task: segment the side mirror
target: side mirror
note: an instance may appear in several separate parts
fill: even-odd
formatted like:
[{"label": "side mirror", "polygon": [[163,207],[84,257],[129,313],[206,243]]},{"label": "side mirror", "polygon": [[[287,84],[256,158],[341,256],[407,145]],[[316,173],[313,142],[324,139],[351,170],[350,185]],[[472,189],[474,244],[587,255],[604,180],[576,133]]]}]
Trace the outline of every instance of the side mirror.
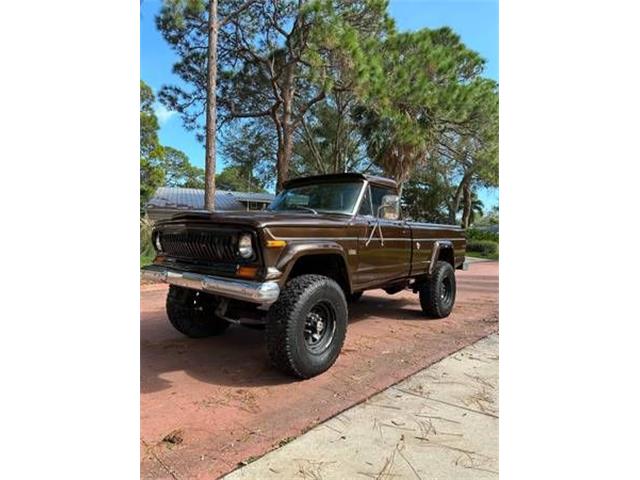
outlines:
[{"label": "side mirror", "polygon": [[378,209],[377,216],[384,219],[395,220],[399,219],[400,209],[400,197],[397,195],[386,195],[382,197],[381,205]]}]

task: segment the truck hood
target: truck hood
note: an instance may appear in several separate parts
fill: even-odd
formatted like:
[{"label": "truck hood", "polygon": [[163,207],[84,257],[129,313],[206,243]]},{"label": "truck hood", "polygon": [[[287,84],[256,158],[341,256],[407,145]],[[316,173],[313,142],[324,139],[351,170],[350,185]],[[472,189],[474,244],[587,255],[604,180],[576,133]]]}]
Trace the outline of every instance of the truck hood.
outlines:
[{"label": "truck hood", "polygon": [[334,214],[322,213],[314,214],[310,212],[302,211],[221,211],[217,212],[201,212],[176,215],[167,220],[158,222],[158,226],[166,225],[185,224],[195,225],[200,224],[218,224],[245,225],[255,228],[261,228],[275,226],[341,226],[347,224],[352,217],[345,214]]}]

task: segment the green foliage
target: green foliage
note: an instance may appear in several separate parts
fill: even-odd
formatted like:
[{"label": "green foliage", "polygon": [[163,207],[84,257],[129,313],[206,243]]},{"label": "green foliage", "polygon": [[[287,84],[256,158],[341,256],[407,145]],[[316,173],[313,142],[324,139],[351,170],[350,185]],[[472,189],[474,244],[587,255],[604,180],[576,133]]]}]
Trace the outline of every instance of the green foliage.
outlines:
[{"label": "green foliage", "polygon": [[141,266],[151,263],[151,262],[155,256],[155,250],[152,244],[151,234],[152,232],[152,224],[149,219],[145,216],[140,216],[140,250]]},{"label": "green foliage", "polygon": [[486,241],[499,242],[499,233],[486,231],[471,228],[466,230],[467,239],[469,240]]},{"label": "green foliage", "polygon": [[499,210],[498,206],[494,206],[490,211],[474,222],[474,226],[478,227],[483,226],[499,225]]},{"label": "green foliage", "polygon": [[159,126],[158,121],[153,109],[153,105],[155,98],[151,89],[145,82],[140,81],[140,210],[143,210],[144,206],[151,197],[155,191],[164,182],[164,172],[161,165],[162,150],[157,133]]},{"label": "green foliage", "polygon": [[[243,172],[243,177],[251,178],[249,188],[243,191],[262,191],[276,179],[275,165],[276,149],[277,149],[276,140],[273,134],[273,129],[269,119],[259,118],[237,123],[237,128],[230,128],[225,130],[222,141],[222,154],[226,161],[227,168],[233,167]],[[218,175],[216,184],[220,185],[220,175]]]},{"label": "green foliage", "polygon": [[161,167],[157,164],[157,160],[145,158],[140,158],[140,211],[142,212],[146,203],[150,200],[157,188],[163,184],[164,178],[164,172]]},{"label": "green foliage", "polygon": [[163,147],[161,164],[165,172],[165,185],[173,187],[197,188],[204,189],[204,169],[191,165],[186,154],[179,150],[167,146]]},{"label": "green foliage", "polygon": [[355,112],[356,119],[366,140],[368,153],[382,168],[386,174],[402,183],[407,180],[415,168],[437,154],[438,147],[447,133],[460,135],[472,120],[474,101],[478,96],[480,74],[484,66],[484,60],[476,53],[466,48],[458,36],[447,27],[435,30],[423,29],[415,32],[395,33],[379,44],[369,60],[371,80],[364,105]]},{"label": "green foliage", "polygon": [[303,122],[301,130],[296,138],[292,167],[292,175],[297,176],[360,171],[366,168],[369,162],[356,125],[352,119],[350,113],[356,99],[352,93],[344,92],[332,92],[325,103],[320,104],[310,111]]},{"label": "green foliage", "polygon": [[160,147],[157,132],[159,128],[158,120],[153,109],[155,98],[152,90],[142,79],[140,82],[140,155],[147,158],[154,155],[157,149]]},{"label": "green foliage", "polygon": [[265,191],[261,184],[260,180],[253,176],[250,170],[244,170],[238,166],[227,166],[221,173],[217,175],[216,180],[217,187],[224,190],[240,191],[245,192],[259,192],[261,193]]},{"label": "green foliage", "polygon": [[[220,174],[217,184],[230,186],[255,185],[264,188],[289,176],[349,171],[378,172],[396,179],[404,185],[404,213],[418,220],[453,223],[460,219],[466,226],[483,214],[472,194],[477,188],[498,186],[498,88],[496,82],[482,77],[485,60],[468,48],[450,28],[426,29],[410,32],[397,32],[387,12],[387,0],[316,0],[301,2],[294,0],[259,0],[231,16],[246,0],[226,0],[218,5],[221,24],[218,39],[218,86],[217,97],[222,155],[235,170]],[[163,87],[158,97],[167,107],[179,113],[185,126],[202,138],[206,93],[207,0],[166,0],[156,21],[159,30],[178,57],[173,70],[181,82]],[[180,173],[178,178],[193,178],[199,175]]]},{"label": "green foliage", "polygon": [[174,148],[160,145],[158,136],[159,124],[153,108],[155,99],[152,89],[144,82],[140,80],[140,208],[141,214],[146,204],[158,188],[164,184],[170,186],[196,188],[204,188],[204,170],[191,165],[186,154]]},{"label": "green foliage", "polygon": [[[371,39],[379,37],[392,25],[386,13],[387,0],[358,0],[346,2],[337,0],[319,0],[304,2],[293,0],[264,0],[253,3],[236,15],[232,15],[245,1],[228,0],[220,3],[220,26],[218,41],[218,83],[217,102],[222,125],[226,127],[231,123],[269,119],[271,132],[276,144],[278,183],[287,178],[293,152],[294,136],[300,133],[305,116],[315,105],[323,102],[332,91],[361,89],[365,86],[367,49]],[[180,114],[186,128],[195,130],[198,138],[202,139],[206,85],[207,10],[205,1],[166,0],[156,22],[159,30],[179,57],[173,71],[181,80],[179,85],[165,86],[160,93],[161,101]]]},{"label": "green foliage", "polygon": [[[463,211],[462,220],[465,225],[481,213],[472,193],[477,186],[498,186],[498,116],[497,85],[492,81],[481,77],[485,62],[478,54],[468,49],[448,27],[435,30],[424,29],[419,31],[390,35],[378,48],[376,53],[370,57],[371,83],[365,99],[353,113],[367,147],[367,153],[384,172],[401,183],[408,182],[409,196],[404,202],[414,210],[411,215],[418,217],[441,218],[446,205],[448,223],[455,223],[458,212]],[[415,178],[425,174],[431,177],[431,189],[419,188]],[[420,206],[430,208],[420,216]],[[436,175],[440,180],[434,184]]]},{"label": "green foliage", "polygon": [[482,256],[489,257],[494,256],[498,254],[499,246],[498,242],[487,240],[468,240],[467,243],[466,250],[469,252],[475,252],[481,254]]},{"label": "green foliage", "polygon": [[448,205],[446,201],[450,194],[450,188],[446,180],[446,172],[434,168],[425,170],[415,174],[405,185],[403,190],[402,201],[403,215],[414,220],[435,223],[447,223],[448,219]]}]

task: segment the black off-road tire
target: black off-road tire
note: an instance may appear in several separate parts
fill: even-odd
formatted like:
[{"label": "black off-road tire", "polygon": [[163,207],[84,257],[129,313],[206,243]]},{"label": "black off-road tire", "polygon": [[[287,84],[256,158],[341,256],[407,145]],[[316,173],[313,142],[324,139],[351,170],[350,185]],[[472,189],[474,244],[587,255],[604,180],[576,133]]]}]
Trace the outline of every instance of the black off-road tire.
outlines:
[{"label": "black off-road tire", "polygon": [[450,263],[443,261],[438,261],[431,276],[422,284],[419,290],[419,295],[421,307],[424,314],[431,317],[440,318],[447,317],[451,312],[455,303],[456,291],[456,284],[455,271]]},{"label": "black off-road tire", "polygon": [[362,296],[364,292],[362,291],[358,292],[355,292],[350,294],[347,299],[348,299],[348,302],[355,302],[359,301]]},{"label": "black off-road tire", "polygon": [[171,285],[169,291],[166,302],[166,312],[173,327],[181,333],[191,338],[202,338],[221,334],[229,327],[229,322],[216,316],[215,311],[218,305],[219,301],[215,296],[202,292],[178,286]]},{"label": "black off-road tire", "polygon": [[[348,320],[347,302],[343,290],[335,281],[325,276],[311,274],[298,276],[288,282],[277,301],[272,305],[268,313],[265,333],[267,350],[272,364],[278,369],[289,375],[303,379],[315,376],[325,371],[333,365],[339,355],[345,339]],[[332,332],[330,337],[321,337],[315,351],[309,333],[309,323],[318,318],[318,311],[328,317],[323,335],[327,335]]]}]

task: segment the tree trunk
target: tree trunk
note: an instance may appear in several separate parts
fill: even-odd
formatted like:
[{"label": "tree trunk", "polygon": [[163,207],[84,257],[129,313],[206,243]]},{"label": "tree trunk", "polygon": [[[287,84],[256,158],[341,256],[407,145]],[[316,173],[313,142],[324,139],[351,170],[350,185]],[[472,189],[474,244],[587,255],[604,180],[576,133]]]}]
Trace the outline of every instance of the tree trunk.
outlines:
[{"label": "tree trunk", "polygon": [[344,166],[341,161],[342,159],[342,154],[341,149],[344,147],[341,143],[341,133],[342,121],[344,113],[342,104],[339,93],[338,95],[337,93],[335,98],[336,104],[336,110],[338,114],[337,124],[336,128],[333,148],[334,158],[334,173],[344,172],[345,170]]},{"label": "tree trunk", "polygon": [[277,192],[281,191],[284,183],[287,181],[290,162],[293,150],[293,129],[291,123],[284,123],[283,130],[283,136],[282,145],[278,151],[278,177]]},{"label": "tree trunk", "polygon": [[217,121],[216,102],[217,62],[217,41],[218,35],[217,0],[210,0],[209,9],[208,29],[209,33],[208,44],[207,87],[206,130],[205,153],[205,203],[204,208],[209,211],[215,210],[215,180],[216,158],[216,125]]},{"label": "tree trunk", "polygon": [[[455,225],[457,212],[459,211],[461,199],[462,199],[462,194],[464,185],[465,184],[461,182],[456,189],[455,193],[449,208],[449,222]],[[464,177],[463,180],[464,183]]]},{"label": "tree trunk", "polygon": [[277,148],[276,157],[276,168],[277,172],[276,195],[283,190],[283,184],[286,179],[282,175],[283,168],[282,166],[284,162],[284,150],[283,145],[284,144],[280,143]]},{"label": "tree trunk", "polygon": [[282,99],[282,113],[280,121],[282,129],[282,138],[278,145],[277,158],[277,192],[281,191],[284,183],[288,178],[288,174],[290,162],[292,156],[294,139],[294,127],[292,113],[294,93],[293,78],[293,70],[290,65],[286,71],[281,93]]},{"label": "tree trunk", "polygon": [[456,215],[460,208],[460,204],[463,199],[464,188],[470,187],[471,177],[471,172],[466,172],[457,187],[452,200],[449,204],[449,222],[454,225],[456,221]]},{"label": "tree trunk", "polygon": [[466,184],[463,190],[463,206],[462,223],[462,227],[466,229],[469,227],[471,213],[472,201],[471,190],[470,185]]}]

